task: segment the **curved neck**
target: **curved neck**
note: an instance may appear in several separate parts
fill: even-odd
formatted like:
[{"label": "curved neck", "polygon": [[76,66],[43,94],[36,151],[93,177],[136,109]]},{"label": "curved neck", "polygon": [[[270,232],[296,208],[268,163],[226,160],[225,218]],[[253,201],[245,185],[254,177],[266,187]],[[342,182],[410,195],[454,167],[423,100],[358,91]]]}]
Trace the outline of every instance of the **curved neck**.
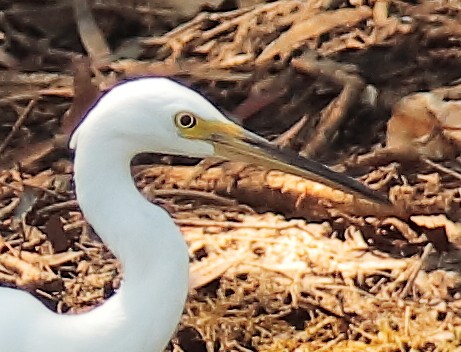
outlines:
[{"label": "curved neck", "polygon": [[[125,281],[131,277],[131,266],[138,264],[138,258],[134,257],[134,261],[130,260],[134,252],[142,251],[151,253],[159,250],[157,241],[161,234],[156,232],[154,227],[149,228],[148,224],[156,221],[166,224],[171,224],[173,220],[160,208],[154,206],[144,199],[135,186],[130,171],[130,162],[133,155],[127,146],[116,143],[107,143],[99,145],[91,140],[81,138],[74,162],[74,176],[77,199],[84,216],[102,240],[122,263]],[[146,265],[156,257],[152,255],[140,256]]]},{"label": "curved neck", "polygon": [[98,342],[81,349],[91,351],[138,351],[163,349],[171,336],[179,320],[187,293],[188,281],[188,261],[187,248],[179,230],[164,210],[149,203],[136,189],[130,173],[130,161],[135,152],[126,144],[118,139],[104,138],[104,144],[95,136],[80,136],[74,164],[77,199],[86,218],[103,241],[122,263],[123,281],[120,290],[101,306],[88,313],[68,317],[70,322],[77,331],[76,336],[80,341],[85,341],[84,334],[99,331]]}]

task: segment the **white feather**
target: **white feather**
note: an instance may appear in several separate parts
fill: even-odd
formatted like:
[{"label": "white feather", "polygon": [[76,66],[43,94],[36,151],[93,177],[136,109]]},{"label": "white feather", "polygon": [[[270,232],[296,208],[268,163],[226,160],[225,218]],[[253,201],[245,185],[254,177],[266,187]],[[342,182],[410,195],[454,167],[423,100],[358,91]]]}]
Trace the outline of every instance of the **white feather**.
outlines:
[{"label": "white feather", "polygon": [[115,254],[121,262],[124,277],[120,290],[102,305],[89,312],[77,315],[59,315],[49,310],[28,293],[8,288],[0,288],[0,350],[7,352],[151,352],[163,350],[173,333],[180,318],[188,289],[188,257],[187,248],[179,230],[164,210],[151,204],[137,191],[130,174],[130,162],[133,156],[141,152],[154,152],[204,157],[213,155],[213,147],[206,142],[183,139],[176,132],[174,116],[177,112],[188,110],[205,119],[225,120],[221,113],[199,94],[169,80],[161,78],[143,78],[130,81],[117,86],[99,100],[73,135],[69,146],[75,149],[75,178],[77,198],[85,216],[104,242]]}]

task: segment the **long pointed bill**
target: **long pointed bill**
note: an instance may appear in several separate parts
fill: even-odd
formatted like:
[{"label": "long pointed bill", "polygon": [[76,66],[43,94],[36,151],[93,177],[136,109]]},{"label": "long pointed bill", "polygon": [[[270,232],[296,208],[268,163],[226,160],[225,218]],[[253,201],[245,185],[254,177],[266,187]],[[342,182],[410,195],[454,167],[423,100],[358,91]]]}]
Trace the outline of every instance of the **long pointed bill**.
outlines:
[{"label": "long pointed bill", "polygon": [[244,129],[237,125],[231,124],[222,124],[229,125],[222,129],[215,125],[214,131],[207,136],[209,141],[213,143],[216,155],[228,159],[235,159],[263,166],[269,169],[273,169],[289,173],[324,184],[330,187],[344,191],[369,200],[375,203],[387,205],[391,204],[387,197],[369,188],[363,184],[348,176],[336,172],[321,163],[300,156],[295,152],[287,150],[282,150],[263,138]]}]

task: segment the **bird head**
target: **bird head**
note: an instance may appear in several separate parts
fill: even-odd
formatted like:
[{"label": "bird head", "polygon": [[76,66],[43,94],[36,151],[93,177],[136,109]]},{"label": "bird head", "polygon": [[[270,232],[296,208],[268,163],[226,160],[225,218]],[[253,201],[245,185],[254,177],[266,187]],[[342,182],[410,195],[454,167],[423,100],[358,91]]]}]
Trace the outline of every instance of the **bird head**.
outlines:
[{"label": "bird head", "polygon": [[232,121],[200,94],[180,84],[166,78],[144,77],[123,82],[104,94],[89,112],[84,120],[74,133],[70,143],[70,148],[77,149],[80,137],[91,138],[92,131],[97,131],[100,139],[102,135],[105,140],[116,139],[120,145],[128,146],[133,154],[148,152],[204,158],[209,157],[218,157],[237,160],[251,163],[301,176],[379,203],[388,203],[387,198],[346,175],[337,173],[320,163],[300,156],[292,151],[281,150],[265,139],[245,129]]}]

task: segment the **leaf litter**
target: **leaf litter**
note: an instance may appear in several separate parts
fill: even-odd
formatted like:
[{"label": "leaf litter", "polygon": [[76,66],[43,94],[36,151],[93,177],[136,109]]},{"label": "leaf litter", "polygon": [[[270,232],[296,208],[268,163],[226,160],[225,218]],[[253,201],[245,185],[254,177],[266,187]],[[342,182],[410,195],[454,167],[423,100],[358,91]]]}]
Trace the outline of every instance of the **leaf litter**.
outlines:
[{"label": "leaf litter", "polygon": [[[122,282],[123,269],[85,221],[72,192],[70,156],[65,147],[70,132],[101,93],[123,78],[151,74],[175,78],[203,92],[245,125],[282,146],[333,164],[334,168],[360,178],[371,187],[389,195],[396,207],[384,208],[297,177],[234,162],[199,164],[184,158],[169,158],[170,165],[158,165],[166,159],[160,156],[142,156],[135,161],[133,175],[140,191],[150,200],[170,211],[189,245],[191,289],[179,329],[167,349],[173,351],[360,351],[458,351],[461,339],[460,181],[458,124],[459,86],[459,5],[454,1],[409,2],[393,0],[365,1],[200,1],[186,6],[174,1],[166,6],[153,2],[98,1],[58,5],[50,0],[38,6],[32,2],[2,4],[0,22],[1,108],[0,239],[0,280],[4,285],[21,287],[38,297],[50,308],[62,313],[78,313],[92,308],[114,293]],[[47,11],[61,14],[48,22],[39,19]]]}]

